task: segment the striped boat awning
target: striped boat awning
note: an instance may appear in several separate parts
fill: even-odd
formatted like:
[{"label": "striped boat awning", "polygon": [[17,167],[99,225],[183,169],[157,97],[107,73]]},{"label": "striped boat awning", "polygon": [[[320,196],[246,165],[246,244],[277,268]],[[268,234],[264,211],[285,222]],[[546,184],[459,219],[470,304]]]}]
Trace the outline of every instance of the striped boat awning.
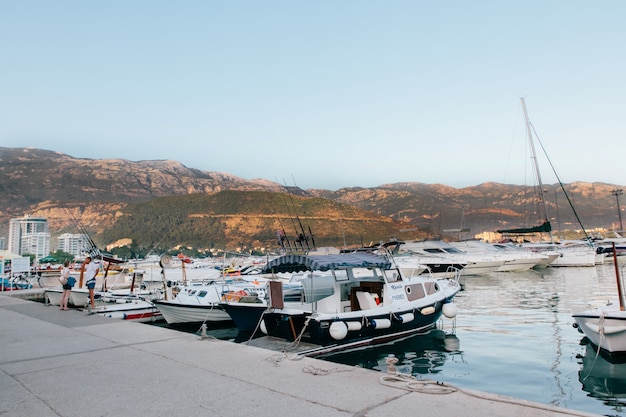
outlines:
[{"label": "striped boat awning", "polygon": [[324,271],[339,269],[347,269],[357,267],[371,268],[376,267],[386,269],[390,268],[391,264],[388,259],[375,255],[367,253],[348,253],[344,254],[324,255],[287,255],[281,256],[269,262],[265,267],[263,273],[278,272]]}]

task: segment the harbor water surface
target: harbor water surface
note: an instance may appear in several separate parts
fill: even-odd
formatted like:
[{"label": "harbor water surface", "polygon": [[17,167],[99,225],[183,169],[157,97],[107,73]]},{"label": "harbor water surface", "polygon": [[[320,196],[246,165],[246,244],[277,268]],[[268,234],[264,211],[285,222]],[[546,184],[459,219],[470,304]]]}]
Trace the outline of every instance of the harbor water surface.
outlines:
[{"label": "harbor water surface", "polygon": [[[590,268],[551,268],[514,273],[495,273],[490,275],[461,277],[465,289],[455,297],[458,313],[455,323],[443,319],[438,330],[387,345],[324,357],[326,361],[358,366],[387,373],[390,354],[397,358],[396,371],[420,378],[440,381],[463,388],[479,390],[572,409],[610,416],[626,416],[626,360],[604,358],[573,326],[572,313],[592,307],[618,303],[615,269],[612,262]],[[235,328],[208,329],[208,335],[238,342],[247,340],[246,335],[238,335]]]}]

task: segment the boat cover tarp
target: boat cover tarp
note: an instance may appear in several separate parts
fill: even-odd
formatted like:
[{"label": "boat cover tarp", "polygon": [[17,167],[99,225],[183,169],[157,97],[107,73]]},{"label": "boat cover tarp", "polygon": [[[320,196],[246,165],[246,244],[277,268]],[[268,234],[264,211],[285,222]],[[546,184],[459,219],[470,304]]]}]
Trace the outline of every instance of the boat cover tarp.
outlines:
[{"label": "boat cover tarp", "polygon": [[523,228],[503,230],[497,230],[498,233],[523,234],[532,233],[548,233],[552,230],[551,225],[549,221],[546,221],[540,225],[530,228]]},{"label": "boat cover tarp", "polygon": [[350,254],[327,255],[287,255],[281,256],[269,262],[265,267],[263,271],[265,273],[276,272],[327,271],[337,269],[345,269],[353,267],[363,267],[367,268],[376,267],[387,269],[391,267],[390,261],[385,258],[376,255],[365,253],[348,253]]}]

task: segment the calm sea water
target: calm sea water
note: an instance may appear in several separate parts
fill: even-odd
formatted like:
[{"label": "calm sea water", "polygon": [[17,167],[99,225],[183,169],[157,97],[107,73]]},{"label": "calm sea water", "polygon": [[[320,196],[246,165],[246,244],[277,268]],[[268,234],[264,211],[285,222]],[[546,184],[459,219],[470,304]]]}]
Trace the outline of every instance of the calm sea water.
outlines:
[{"label": "calm sea water", "polygon": [[[594,349],[572,325],[571,314],[587,308],[604,305],[608,302],[618,304],[614,264],[610,262],[593,268],[549,268],[544,270],[461,278],[465,289],[454,298],[459,311],[455,325],[449,320],[442,321],[440,329],[389,345],[327,357],[323,360],[387,372],[387,357],[391,354],[398,358],[397,370],[417,377],[445,382],[459,387],[495,393],[571,409],[611,416],[626,416],[626,363],[616,363],[596,354]],[[247,339],[238,335],[233,328],[211,329],[209,334],[222,339],[242,341]]]}]

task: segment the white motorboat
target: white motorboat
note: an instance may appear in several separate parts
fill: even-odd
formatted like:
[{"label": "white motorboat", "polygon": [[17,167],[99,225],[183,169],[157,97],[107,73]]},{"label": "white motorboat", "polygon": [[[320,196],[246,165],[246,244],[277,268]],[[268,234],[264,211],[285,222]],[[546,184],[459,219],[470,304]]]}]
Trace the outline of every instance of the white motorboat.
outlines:
[{"label": "white motorboat", "polygon": [[165,299],[155,300],[154,302],[168,324],[199,323],[209,322],[214,323],[230,322],[231,318],[220,303],[224,301],[231,300],[245,296],[261,294],[260,298],[264,298],[265,282],[258,280],[249,281],[241,280],[223,281],[207,283],[192,283],[181,287],[177,294],[170,300]]},{"label": "white motorboat", "polygon": [[615,309],[611,310],[604,308],[593,309],[573,314],[576,326],[593,344],[610,353],[626,353],[626,311]]},{"label": "white motorboat", "polygon": [[[504,261],[502,265],[495,270],[498,272],[516,272],[528,270],[544,262],[548,262],[550,258],[546,255],[534,253],[529,251],[525,251],[518,247],[508,244],[491,244],[481,240],[471,239],[460,241],[450,242],[451,245],[465,252],[470,253],[489,255],[495,258]],[[556,256],[552,256],[553,261]]]},{"label": "white motorboat", "polygon": [[56,306],[60,306],[61,299],[62,297],[63,291],[62,287],[58,287],[54,288],[50,287],[46,288],[44,292],[44,296],[46,304]]},{"label": "white motorboat", "polygon": [[[153,322],[162,319],[162,315],[150,299],[157,296],[156,294],[148,291],[137,291],[137,293],[132,293],[129,289],[104,292],[97,291],[94,295],[95,307],[92,311],[93,313],[107,317],[144,322]],[[88,311],[89,300],[87,290],[73,290],[70,293],[70,298],[67,302],[75,307],[83,308]],[[59,306],[63,291],[61,287],[56,288],[46,288],[45,293],[46,303],[50,305]],[[71,303],[73,293],[74,301],[78,304]]]},{"label": "white motorboat", "polygon": [[615,248],[613,243],[613,257],[617,284],[619,303],[619,309],[606,307],[600,307],[576,313],[572,315],[575,321],[574,326],[590,340],[594,345],[611,354],[626,354],[626,311],[624,299],[624,293],[621,278],[619,272]]},{"label": "white motorboat", "polygon": [[557,254],[556,259],[547,265],[554,267],[592,267],[596,265],[596,249],[589,242],[583,241],[566,241],[562,243],[541,242],[531,243],[522,243],[521,246],[535,253],[550,255]]},{"label": "white motorboat", "polygon": [[446,242],[439,240],[427,240],[423,241],[411,241],[402,243],[399,248],[399,254],[408,253],[419,256],[421,256],[418,261],[423,262],[423,257],[432,256],[436,256],[459,263],[464,262],[467,264],[462,268],[462,275],[482,275],[494,272],[504,265],[505,261],[487,253],[467,252],[459,249]]},{"label": "white motorboat", "polygon": [[103,297],[96,302],[96,307],[90,313],[106,317],[142,322],[154,322],[162,319],[162,315],[156,306],[151,302],[136,295],[128,294],[130,295],[123,295]]},{"label": "white motorboat", "polygon": [[300,341],[320,346],[305,354],[313,356],[339,350],[364,347],[407,337],[413,334],[427,331],[435,327],[442,314],[450,319],[456,316],[456,307],[451,301],[461,287],[457,279],[438,279],[423,275],[404,277],[389,258],[361,252],[335,255],[285,255],[268,262],[264,272],[290,272],[309,271],[301,281],[304,297],[301,306],[297,307],[283,302],[282,297],[270,293],[270,308],[264,313],[260,326],[262,333],[289,341]]}]

